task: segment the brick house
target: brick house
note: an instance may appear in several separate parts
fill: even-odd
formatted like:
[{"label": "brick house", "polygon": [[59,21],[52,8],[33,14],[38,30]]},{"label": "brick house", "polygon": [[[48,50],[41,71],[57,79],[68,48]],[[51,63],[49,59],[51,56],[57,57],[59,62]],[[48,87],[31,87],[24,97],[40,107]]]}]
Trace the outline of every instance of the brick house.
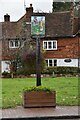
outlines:
[{"label": "brick house", "polygon": [[19,19],[19,20],[15,22],[11,22],[10,20],[10,16],[8,14],[4,15],[4,22],[2,22],[0,23],[2,30],[2,37],[0,37],[0,61],[1,73],[5,71],[10,72],[10,67],[8,63],[15,57],[15,52],[17,52],[20,47],[24,45],[23,43],[25,43],[25,39],[28,43],[31,41],[33,42],[34,41],[31,37],[31,17],[32,15],[41,16],[45,16],[46,21],[45,22],[45,38],[42,38],[41,40],[41,44],[42,48],[46,51],[45,55],[45,59],[47,63],[48,66],[67,66],[78,67],[79,59],[79,51],[80,47],[79,45],[80,39],[79,35],[80,19],[74,16],[74,14],[73,10],[62,12],[44,13],[35,13],[34,14],[32,5],[31,3],[29,8],[26,8],[26,14]]}]

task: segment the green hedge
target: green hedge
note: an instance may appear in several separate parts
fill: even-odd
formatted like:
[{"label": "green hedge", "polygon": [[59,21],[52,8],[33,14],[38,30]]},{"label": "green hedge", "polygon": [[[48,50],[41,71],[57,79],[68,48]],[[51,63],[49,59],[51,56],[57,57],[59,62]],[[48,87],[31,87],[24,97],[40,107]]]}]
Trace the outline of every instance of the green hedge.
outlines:
[{"label": "green hedge", "polygon": [[41,73],[46,74],[53,74],[53,72],[56,74],[60,74],[65,75],[65,74],[78,75],[76,74],[80,73],[80,68],[76,67],[48,67]]},{"label": "green hedge", "polygon": [[11,78],[11,77],[10,73],[9,73],[5,71],[2,73],[2,77],[5,78]]}]

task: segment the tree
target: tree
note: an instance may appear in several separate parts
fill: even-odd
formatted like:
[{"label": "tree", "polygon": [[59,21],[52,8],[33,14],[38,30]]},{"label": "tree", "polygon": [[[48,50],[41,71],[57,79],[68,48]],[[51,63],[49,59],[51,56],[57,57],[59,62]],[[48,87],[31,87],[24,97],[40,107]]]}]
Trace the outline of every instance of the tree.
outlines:
[{"label": "tree", "polygon": [[61,2],[58,2],[54,1],[52,7],[53,5],[52,10],[54,12],[58,12],[65,11],[69,11],[71,8],[72,6],[74,9],[75,15],[78,15],[79,9],[79,5],[80,3],[76,0],[72,2],[71,1],[71,0],[68,2],[66,2],[65,0]]},{"label": "tree", "polygon": [[63,1],[65,2],[53,2],[53,12],[55,12],[66,11],[70,10],[70,8],[73,3],[74,2],[67,2]]},{"label": "tree", "polygon": [[[36,51],[35,47],[33,48],[28,48],[28,50],[26,46],[20,50],[22,51],[20,52],[19,53],[16,60],[17,60],[17,64],[18,62],[17,66],[18,70],[17,68],[17,73],[20,74],[26,75],[35,74],[36,72],[36,67],[39,67],[37,66],[36,65]],[[41,50],[41,58],[40,56],[41,62],[41,72],[44,68],[45,64],[43,52]]]}]

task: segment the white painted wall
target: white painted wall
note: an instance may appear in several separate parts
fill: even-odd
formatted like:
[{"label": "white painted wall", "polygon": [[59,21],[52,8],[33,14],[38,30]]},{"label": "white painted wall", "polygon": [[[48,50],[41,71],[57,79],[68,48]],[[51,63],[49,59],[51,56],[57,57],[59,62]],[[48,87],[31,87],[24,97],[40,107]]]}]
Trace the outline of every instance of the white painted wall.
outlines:
[{"label": "white painted wall", "polygon": [[1,70],[2,74],[4,71],[9,72],[10,72],[9,63],[8,65],[9,61],[1,61]]},{"label": "white painted wall", "polygon": [[[71,59],[71,62],[67,62],[63,61],[67,58],[63,59],[57,59],[56,57],[57,62],[57,66],[65,66],[74,67],[78,67],[78,59]],[[1,61],[1,73],[5,72],[3,71],[10,72],[9,63],[8,65],[9,61]],[[54,60],[54,59],[53,58],[53,60]]]},{"label": "white painted wall", "polygon": [[78,67],[78,59],[71,59],[71,62],[67,62],[63,61],[67,58],[63,59],[57,59],[57,66],[67,66],[74,67]]},{"label": "white painted wall", "polygon": [[52,60],[52,66],[54,66],[54,60],[57,60],[57,66],[61,66],[74,67],[78,67],[78,59],[69,59],[72,61],[68,62],[64,62],[66,61],[64,60],[68,58],[63,59],[59,59],[55,58],[56,59],[53,58],[49,58],[51,59],[45,59],[48,60],[48,68],[49,66],[49,60]]}]

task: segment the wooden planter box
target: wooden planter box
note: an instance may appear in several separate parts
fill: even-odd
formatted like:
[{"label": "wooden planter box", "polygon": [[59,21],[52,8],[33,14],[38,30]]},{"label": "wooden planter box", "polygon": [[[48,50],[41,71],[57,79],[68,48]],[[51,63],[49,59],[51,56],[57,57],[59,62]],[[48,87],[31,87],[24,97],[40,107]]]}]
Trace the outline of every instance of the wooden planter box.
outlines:
[{"label": "wooden planter box", "polygon": [[37,91],[32,91],[30,92],[24,92],[23,95],[23,104],[24,108],[35,107],[56,107],[56,92],[55,91],[51,92]]}]

